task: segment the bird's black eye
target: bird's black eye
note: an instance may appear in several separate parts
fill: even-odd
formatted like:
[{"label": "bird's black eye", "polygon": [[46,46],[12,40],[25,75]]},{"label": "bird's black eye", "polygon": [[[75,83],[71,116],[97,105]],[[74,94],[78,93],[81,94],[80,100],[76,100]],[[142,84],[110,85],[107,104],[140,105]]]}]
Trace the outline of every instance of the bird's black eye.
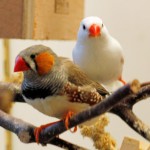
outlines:
[{"label": "bird's black eye", "polygon": [[104,26],[103,22],[102,24],[102,28]]},{"label": "bird's black eye", "polygon": [[33,54],[29,56],[33,59],[35,58],[35,55]]},{"label": "bird's black eye", "polygon": [[84,24],[83,27],[84,31],[86,28]]}]

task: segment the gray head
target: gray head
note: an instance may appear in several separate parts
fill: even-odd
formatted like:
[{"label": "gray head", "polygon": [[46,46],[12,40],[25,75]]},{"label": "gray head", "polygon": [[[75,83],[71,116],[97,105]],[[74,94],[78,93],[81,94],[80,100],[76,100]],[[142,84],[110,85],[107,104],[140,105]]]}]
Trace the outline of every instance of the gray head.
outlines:
[{"label": "gray head", "polygon": [[43,45],[35,45],[30,47],[29,47],[21,51],[16,58],[15,66],[14,68],[14,72],[20,72],[18,71],[29,72],[33,72],[38,74],[39,75],[43,75],[48,74],[57,63],[58,62],[58,58],[57,56],[50,48]]},{"label": "gray head", "polygon": [[42,97],[43,99],[43,97],[59,93],[60,89],[63,87],[67,80],[66,74],[64,73],[64,69],[61,64],[59,60],[59,58],[50,48],[43,45],[35,45],[21,51],[16,58],[16,60],[14,70],[15,72],[22,71],[24,72],[24,80],[22,84],[22,90],[24,95],[29,98]]}]

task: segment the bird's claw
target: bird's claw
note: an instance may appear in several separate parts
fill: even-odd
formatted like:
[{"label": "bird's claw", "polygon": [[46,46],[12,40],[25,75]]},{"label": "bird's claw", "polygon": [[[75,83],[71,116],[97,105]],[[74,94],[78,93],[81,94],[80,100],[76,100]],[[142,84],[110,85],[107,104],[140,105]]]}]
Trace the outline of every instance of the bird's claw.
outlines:
[{"label": "bird's claw", "polygon": [[56,121],[56,122],[49,123],[44,125],[39,126],[41,127],[36,127],[34,131],[35,140],[38,145],[39,143],[39,136],[42,130],[60,121]]},{"label": "bird's claw", "polygon": [[121,76],[118,80],[124,84],[122,85],[126,85],[126,81],[122,79],[122,78]]},{"label": "bird's claw", "polygon": [[[65,125],[66,129],[69,129],[69,122],[70,118],[74,115],[74,112],[70,111],[69,111],[65,117],[64,122],[65,120]],[[73,130],[74,131],[70,130],[72,133],[73,133],[77,131],[77,126],[75,126]]]}]

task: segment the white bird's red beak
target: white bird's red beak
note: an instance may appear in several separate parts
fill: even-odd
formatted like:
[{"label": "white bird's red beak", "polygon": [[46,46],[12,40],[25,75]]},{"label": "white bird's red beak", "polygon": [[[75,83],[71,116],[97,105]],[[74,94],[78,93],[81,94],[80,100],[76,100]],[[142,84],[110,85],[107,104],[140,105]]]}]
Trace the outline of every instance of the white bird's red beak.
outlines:
[{"label": "white bird's red beak", "polygon": [[100,34],[100,26],[95,24],[94,24],[90,26],[89,30],[90,36],[95,37],[99,36]]},{"label": "white bird's red beak", "polygon": [[16,59],[15,63],[14,72],[16,72],[25,71],[30,69],[28,65],[27,65],[25,61],[22,57],[18,56]]}]

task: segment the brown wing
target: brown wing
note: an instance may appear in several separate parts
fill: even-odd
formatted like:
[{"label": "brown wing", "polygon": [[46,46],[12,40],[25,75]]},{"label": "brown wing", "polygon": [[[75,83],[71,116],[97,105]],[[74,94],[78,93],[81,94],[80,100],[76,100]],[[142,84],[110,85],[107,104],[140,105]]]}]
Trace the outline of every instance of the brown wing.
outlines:
[{"label": "brown wing", "polygon": [[82,86],[89,85],[95,88],[96,90],[97,88],[98,93],[102,95],[106,95],[110,93],[102,86],[102,85],[97,82],[94,81],[89,78],[88,77],[80,68],[67,58],[61,57],[60,58],[60,62],[61,60],[63,65],[64,63],[68,75],[68,80],[72,83],[78,86]]}]

